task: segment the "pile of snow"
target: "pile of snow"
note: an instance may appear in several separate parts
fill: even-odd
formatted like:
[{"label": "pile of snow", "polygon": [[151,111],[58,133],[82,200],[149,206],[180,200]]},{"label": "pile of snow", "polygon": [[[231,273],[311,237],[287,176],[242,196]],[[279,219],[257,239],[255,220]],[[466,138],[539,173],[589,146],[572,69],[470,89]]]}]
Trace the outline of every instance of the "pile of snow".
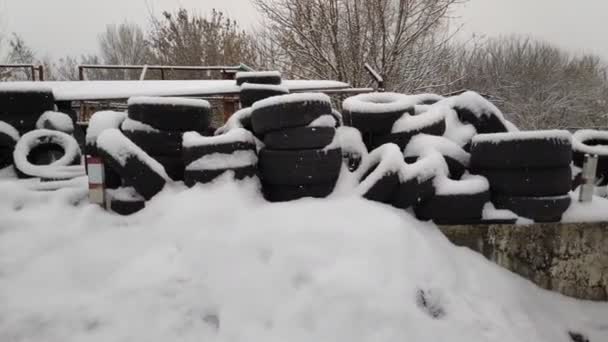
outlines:
[{"label": "pile of snow", "polygon": [[100,111],[93,114],[89,121],[86,136],[86,143],[89,145],[94,145],[98,137],[104,130],[114,128],[119,128],[123,122],[127,117],[127,112],[105,111]]},{"label": "pile of snow", "polygon": [[568,331],[580,332],[593,341],[608,341],[608,304],[573,300],[544,290],[484,259],[481,255],[452,245],[434,224],[419,222],[404,211],[354,197],[302,200],[274,205],[263,201],[255,182],[226,182],[192,188],[168,187],[146,205],[145,209],[130,217],[119,217],[86,202],[87,188],[44,192],[28,192],[16,182],[0,182],[0,333],[0,341],[317,341],[489,341],[496,342],[527,341],[544,342],[569,341]]},{"label": "pile of snow", "polygon": [[46,111],[41,115],[36,123],[36,128],[41,129],[53,129],[70,134],[74,132],[74,124],[71,118],[67,114],[59,112],[50,111]]}]

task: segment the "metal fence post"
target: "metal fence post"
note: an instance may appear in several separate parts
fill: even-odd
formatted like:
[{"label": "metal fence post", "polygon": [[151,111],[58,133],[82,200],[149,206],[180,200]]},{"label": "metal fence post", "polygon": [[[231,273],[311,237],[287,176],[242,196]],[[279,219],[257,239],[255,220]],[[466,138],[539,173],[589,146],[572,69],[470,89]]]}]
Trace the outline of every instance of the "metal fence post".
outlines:
[{"label": "metal fence post", "polygon": [[593,198],[595,191],[595,182],[598,160],[598,156],[586,154],[583,166],[582,177],[583,184],[581,185],[579,197],[579,202],[591,202]]}]

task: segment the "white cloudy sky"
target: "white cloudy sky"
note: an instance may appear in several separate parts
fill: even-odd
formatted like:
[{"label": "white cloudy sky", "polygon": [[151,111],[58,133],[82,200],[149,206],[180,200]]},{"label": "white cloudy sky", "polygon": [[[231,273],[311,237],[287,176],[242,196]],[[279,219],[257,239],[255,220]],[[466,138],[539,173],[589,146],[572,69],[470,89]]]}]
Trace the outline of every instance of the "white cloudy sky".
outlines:
[{"label": "white cloudy sky", "polygon": [[[96,51],[96,35],[103,30],[106,23],[120,22],[126,19],[145,25],[148,20],[150,11],[157,13],[166,9],[173,9],[181,6],[204,13],[212,8],[223,9],[245,26],[254,25],[258,18],[249,0],[0,0],[0,28],[5,32],[19,32],[39,54],[53,57]],[[465,35],[475,32],[491,36],[512,33],[530,34],[550,41],[577,52],[596,52],[608,60],[608,45],[606,41],[608,4],[606,0],[471,0],[468,4],[458,9],[455,14],[464,25]]]}]

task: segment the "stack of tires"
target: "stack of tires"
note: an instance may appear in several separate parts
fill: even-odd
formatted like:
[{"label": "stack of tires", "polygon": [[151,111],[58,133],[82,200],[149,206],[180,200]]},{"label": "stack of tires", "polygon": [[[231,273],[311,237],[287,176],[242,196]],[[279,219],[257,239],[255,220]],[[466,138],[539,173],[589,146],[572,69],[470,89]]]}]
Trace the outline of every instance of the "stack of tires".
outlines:
[{"label": "stack of tires", "polygon": [[237,73],[236,78],[237,85],[240,85],[240,100],[242,108],[251,107],[255,102],[274,96],[284,95],[289,93],[288,89],[281,86],[280,85],[282,81],[280,73],[275,71],[269,71],[267,72],[241,72]]},{"label": "stack of tires", "polygon": [[212,182],[219,177],[227,173],[232,174],[233,179],[240,180],[257,176],[257,165],[258,161],[255,138],[251,132],[241,128],[237,128],[229,131],[225,134],[213,137],[204,137],[195,132],[185,133],[183,137],[183,159],[186,166],[184,178],[185,184],[190,187],[200,184],[206,184]]},{"label": "stack of tires", "polygon": [[487,178],[490,184],[493,204],[499,209],[507,209],[520,216],[539,222],[558,222],[571,203],[571,199],[568,194],[571,188],[571,171],[572,153],[571,134],[566,131],[532,131],[491,134],[483,134],[475,136],[472,143],[471,156],[471,171]]},{"label": "stack of tires", "polygon": [[135,144],[118,129],[110,128],[101,132],[96,141],[97,152],[101,157],[104,164],[114,172],[119,175],[121,187],[117,188],[117,193],[131,192],[123,188],[133,188],[131,196],[119,196],[110,199],[110,206],[116,213],[128,215],[142,209],[145,205],[145,200],[149,200],[162,190],[170,179],[162,165]]},{"label": "stack of tires", "polygon": [[36,128],[36,124],[42,114],[47,111],[53,111],[55,108],[53,92],[50,88],[35,86],[21,86],[9,84],[7,86],[0,89],[0,119],[13,127],[22,135]]},{"label": "stack of tires", "polygon": [[[598,156],[598,162],[596,176],[596,186],[600,187],[604,187],[608,185],[608,131],[590,130],[579,130],[573,134],[573,142],[572,146],[573,150],[573,163],[577,168],[582,169],[584,164],[586,154]],[[574,175],[573,189],[582,183],[581,173]]]},{"label": "stack of tires", "polygon": [[263,139],[265,147],[259,152],[259,169],[264,194],[268,201],[288,201],[306,197],[326,197],[333,191],[339,175],[342,163],[342,154],[338,143],[334,142],[336,122],[332,115],[331,100],[326,94],[303,93],[278,96],[256,102],[253,107],[251,119],[254,133]]},{"label": "stack of tires", "polygon": [[120,125],[124,135],[162,165],[171,179],[178,181],[184,179],[184,173],[185,165],[182,159],[182,134],[189,131],[202,132],[206,135],[210,128],[211,116],[211,108],[209,102],[203,100],[176,98],[144,97],[129,98],[127,119]]},{"label": "stack of tires", "polygon": [[406,95],[397,93],[366,93],[347,98],[342,104],[343,111],[342,113],[344,125],[354,127],[360,131],[367,147],[370,151],[383,143],[392,141],[386,137],[393,133],[393,126],[404,114],[411,115],[415,114],[415,105],[410,97]]}]

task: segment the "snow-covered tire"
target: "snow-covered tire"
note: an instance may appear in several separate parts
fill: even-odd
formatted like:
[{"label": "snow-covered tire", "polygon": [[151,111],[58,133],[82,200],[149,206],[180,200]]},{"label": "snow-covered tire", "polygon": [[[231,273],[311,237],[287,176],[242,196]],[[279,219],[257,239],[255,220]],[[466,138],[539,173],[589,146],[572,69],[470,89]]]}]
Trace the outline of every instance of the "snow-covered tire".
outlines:
[{"label": "snow-covered tire", "polygon": [[64,113],[52,111],[45,111],[39,118],[36,123],[36,129],[44,129],[55,130],[70,134],[74,134],[74,123],[71,117]]},{"label": "snow-covered tire", "polygon": [[451,107],[455,110],[460,121],[465,124],[473,124],[478,134],[501,133],[509,131],[506,125],[506,121],[500,110],[489,101],[479,94],[470,90],[464,93],[453,97],[447,100],[451,105]]},{"label": "snow-covered tire", "polygon": [[475,173],[486,177],[490,183],[492,192],[494,194],[513,196],[530,196],[534,197],[555,196],[566,194],[571,190],[572,184],[572,172],[569,166],[553,168],[515,169],[495,169],[475,170]]},{"label": "snow-covered tire", "polygon": [[227,173],[231,173],[236,180],[242,180],[246,178],[258,177],[258,171],[255,165],[250,165],[242,167],[226,169],[200,170],[186,170],[184,173],[184,182],[188,187],[192,187],[198,184],[206,184],[212,182],[217,178]]},{"label": "snow-covered tire", "polygon": [[[459,180],[464,174],[468,170],[467,166],[460,161],[451,157],[447,156],[443,156],[448,167],[449,171],[449,175],[451,179],[455,180]],[[420,157],[413,156],[403,158],[407,164],[412,164],[418,161]]]},{"label": "snow-covered tire", "polygon": [[267,201],[272,202],[284,202],[296,200],[304,198],[324,198],[330,195],[333,191],[335,187],[335,182],[330,182],[328,183],[301,185],[279,185],[263,184],[263,194]]},{"label": "snow-covered tire", "polygon": [[240,86],[245,83],[258,84],[279,85],[282,81],[280,72],[276,71],[262,71],[260,72],[237,72],[236,77],[236,84]]},{"label": "snow-covered tire", "polygon": [[393,200],[393,195],[398,188],[406,165],[400,150],[395,144],[386,144],[371,152],[364,160],[362,164],[357,171],[357,176],[360,184],[356,187],[356,192],[368,200],[389,204]]},{"label": "snow-covered tire", "polygon": [[314,149],[322,148],[330,144],[334,139],[336,130],[332,127],[299,127],[270,132],[264,136],[264,141],[265,147],[269,149],[280,150],[291,150]]},{"label": "snow-covered tire", "polygon": [[552,168],[569,166],[572,160],[572,153],[571,134],[566,131],[553,130],[555,131],[537,131],[490,134],[483,134],[477,135],[473,138],[471,150],[471,169],[509,169],[532,168]]},{"label": "snow-covered tire", "polygon": [[128,102],[128,117],[133,120],[141,122],[151,126],[157,129],[168,131],[204,131],[209,128],[211,121],[211,108],[210,103],[204,100],[179,98],[145,97],[131,97]]},{"label": "snow-covered tire", "polygon": [[97,140],[97,145],[99,154],[102,158],[104,163],[119,174],[124,184],[132,187],[142,196],[147,200],[150,199],[162,190],[169,179],[164,167],[127,138],[124,134],[117,129],[110,129],[103,132]]},{"label": "snow-covered tire", "polygon": [[289,93],[288,89],[280,86],[272,85],[264,85],[246,83],[241,86],[239,96],[242,107],[248,107],[252,106],[255,102],[259,101],[275,96],[285,95]]},{"label": "snow-covered tire", "polygon": [[292,150],[294,151],[262,149],[259,155],[259,162],[260,174],[264,183],[275,185],[300,185],[329,183],[335,181],[338,177],[340,172],[342,161],[342,154],[340,148],[326,150],[324,149],[302,150]]},{"label": "snow-covered tire", "polygon": [[144,209],[145,207],[145,200],[128,200],[112,199],[110,202],[110,210],[115,213],[119,215],[126,216],[134,214]]},{"label": "snow-covered tire", "polygon": [[445,134],[446,126],[445,113],[438,108],[434,108],[424,113],[414,116],[407,114],[403,115],[400,119],[395,122],[392,128],[392,133],[384,135],[376,136],[373,138],[373,142],[376,147],[386,143],[396,143],[401,149],[405,148],[412,138],[420,134],[423,134],[435,136],[441,136]]},{"label": "snow-covered tire", "polygon": [[13,154],[14,148],[16,144],[20,137],[19,132],[12,126],[6,122],[0,121],[0,169],[2,169],[13,164]]},{"label": "snow-covered tire", "polygon": [[256,145],[255,138],[252,133],[242,128],[230,130],[221,135],[210,137],[204,137],[197,133],[193,132],[185,133],[183,137],[182,154],[183,162],[187,165],[207,155],[214,154],[231,154],[238,151],[256,151]]},{"label": "snow-covered tire", "polygon": [[406,113],[411,115],[415,114],[414,105],[411,100],[407,95],[395,93],[366,93],[347,98],[343,103],[343,119],[344,125],[355,127],[362,132],[377,134],[386,134],[390,133],[394,123],[402,117]]},{"label": "snow-covered tire", "polygon": [[435,151],[442,155],[448,166],[451,178],[456,180],[461,178],[469,166],[470,160],[470,154],[465,151],[455,143],[448,139],[443,137],[428,135],[419,135],[412,138],[405,148],[404,153],[405,161],[408,163],[415,163],[419,157],[429,153],[429,151]]},{"label": "snow-covered tire", "polygon": [[182,149],[182,132],[170,131],[155,131],[123,130],[124,135],[147,153],[151,155],[162,156],[179,156],[181,159]]},{"label": "snow-covered tire", "polygon": [[449,170],[444,158],[438,152],[434,151],[429,154],[422,157],[416,163],[406,165],[406,171],[397,190],[394,195],[393,200],[391,204],[397,208],[406,209],[413,207],[425,202],[433,197],[436,192],[434,181],[436,177],[445,177],[449,174]]},{"label": "snow-covered tire", "polygon": [[306,126],[323,115],[331,114],[331,100],[327,95],[318,93],[299,93],[279,96],[256,102],[253,106],[251,117],[252,126],[255,133],[259,135],[263,135],[269,132],[274,131],[297,127],[302,127]]},{"label": "snow-covered tire", "polygon": [[13,154],[14,163],[17,174],[20,178],[36,177],[58,179],[67,179],[80,175],[84,172],[72,172],[77,170],[64,167],[81,164],[81,153],[80,148],[76,140],[71,136],[62,132],[43,129],[29,131],[21,137],[15,146]]},{"label": "snow-covered tire", "polygon": [[[481,177],[473,176],[468,179],[457,181],[450,180],[446,178],[441,179],[439,183],[446,182],[453,184],[458,184],[457,188],[462,188],[463,192],[442,192],[442,186],[438,184],[438,179],[435,179],[435,186],[436,192],[433,197],[415,207],[415,213],[417,218],[423,220],[432,220],[436,223],[441,224],[456,224],[472,220],[481,220],[485,204],[490,201],[490,192],[486,180]],[[471,183],[470,186],[465,183]]]},{"label": "snow-covered tire", "polygon": [[6,82],[0,90],[0,119],[11,125],[18,130],[20,134],[24,134],[34,129],[39,118],[44,112],[54,110],[54,97],[51,88],[14,85]]},{"label": "snow-covered tire", "polygon": [[492,202],[497,209],[507,209],[522,217],[528,218],[540,223],[560,222],[563,214],[569,207],[571,203],[571,197],[568,195],[553,197],[521,197],[499,196],[493,195]]},{"label": "snow-covered tire", "polygon": [[573,162],[575,166],[582,168],[585,160],[585,154],[597,155],[598,157],[597,173],[596,171],[597,178],[602,180],[602,186],[608,181],[608,131],[588,130],[579,130],[573,134],[573,141],[572,145],[573,153]]}]

